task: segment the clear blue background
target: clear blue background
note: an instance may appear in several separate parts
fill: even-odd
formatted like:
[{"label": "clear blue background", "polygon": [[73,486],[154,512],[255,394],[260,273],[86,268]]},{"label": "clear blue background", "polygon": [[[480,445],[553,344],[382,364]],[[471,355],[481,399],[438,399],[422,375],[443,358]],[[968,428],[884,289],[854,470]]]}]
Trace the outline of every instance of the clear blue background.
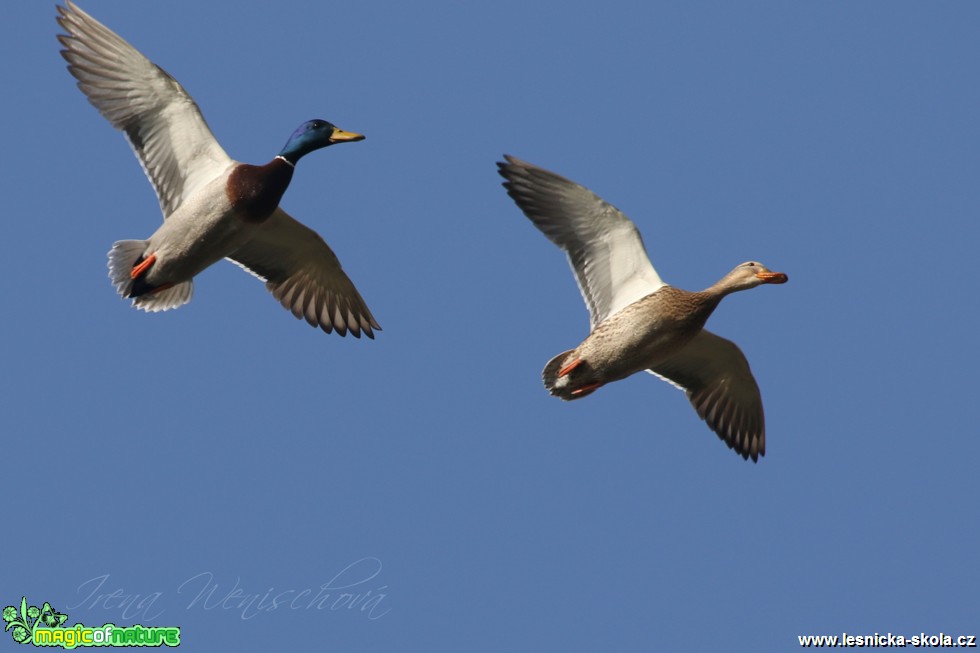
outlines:
[{"label": "clear blue background", "polygon": [[[282,206],[327,237],[384,328],[375,341],[327,336],[286,314],[255,279],[224,262],[198,276],[193,303],[167,314],[142,314],[117,297],[106,276],[105,253],[116,239],[147,237],[161,221],[156,199],[126,144],[78,92],[59,55],[52,2],[6,2],[0,11],[3,76],[2,395],[4,540],[0,604],[49,601],[74,623],[179,625],[187,651],[643,651],[794,650],[800,633],[979,633],[980,445],[975,418],[977,218],[980,213],[980,5],[970,2],[298,2],[90,0],[81,5],[173,74],[195,97],[222,145],[237,160],[270,160],[300,121],[322,116],[368,140],[315,153],[301,163]],[[729,297],[709,327],[741,344],[764,392],[769,454],[756,466],[732,454],[698,419],[680,391],[643,374],[569,405],[548,396],[538,378],[545,361],[587,335],[587,315],[562,255],[522,216],[500,186],[494,163],[506,151],[588,185],[636,220],[660,275],[682,288],[701,289],[747,258],[789,273],[790,283]],[[362,595],[355,607],[345,607],[344,591]],[[307,605],[324,584],[330,599]]]}]

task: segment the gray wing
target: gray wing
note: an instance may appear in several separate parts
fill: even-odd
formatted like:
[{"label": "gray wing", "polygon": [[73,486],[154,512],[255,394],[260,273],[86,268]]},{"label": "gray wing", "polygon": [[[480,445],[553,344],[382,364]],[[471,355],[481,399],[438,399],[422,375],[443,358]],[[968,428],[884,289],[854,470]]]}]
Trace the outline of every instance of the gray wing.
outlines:
[{"label": "gray wing", "polygon": [[593,328],[608,317],[665,285],[653,267],[647,255],[639,232],[633,222],[617,209],[586,188],[565,178],[506,154],[506,162],[498,162],[499,174],[507,180],[503,185],[525,215],[553,242],[566,252],[584,300],[588,308]]},{"label": "gray wing", "polygon": [[165,219],[197,190],[226,170],[234,163],[217,142],[194,101],[176,80],[112,31],[81,10],[69,0],[66,7],[58,7],[58,21],[67,34],[57,36],[64,48],[61,52],[80,88],[89,100],[114,127],[123,131],[156,192]]},{"label": "gray wing", "polygon": [[247,244],[235,252],[229,259],[265,281],[268,289],[279,302],[297,317],[329,333],[334,330],[343,337],[348,331],[358,339],[362,332],[369,338],[374,338],[373,330],[381,329],[352,282],[344,272],[336,255],[316,232],[295,220],[278,207]]},{"label": "gray wing", "polygon": [[697,413],[719,437],[744,458],[756,461],[765,454],[765,422],[761,394],[745,357],[736,344],[703,329],[687,346],[667,360],[648,371],[685,391]]}]

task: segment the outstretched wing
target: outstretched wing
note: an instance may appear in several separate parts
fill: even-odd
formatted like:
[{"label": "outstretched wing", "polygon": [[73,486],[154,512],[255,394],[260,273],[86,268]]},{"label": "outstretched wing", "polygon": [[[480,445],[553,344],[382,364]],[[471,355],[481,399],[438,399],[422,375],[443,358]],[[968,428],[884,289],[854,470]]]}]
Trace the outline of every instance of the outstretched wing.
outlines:
[{"label": "outstretched wing", "polygon": [[697,413],[719,437],[744,458],[755,461],[765,453],[765,419],[760,391],[746,358],[736,344],[703,329],[690,343],[667,360],[648,371],[685,391]]},{"label": "outstretched wing", "polygon": [[628,217],[588,189],[565,178],[506,154],[506,162],[498,162],[499,173],[507,180],[503,185],[525,215],[553,242],[566,252],[584,300],[590,313],[592,329],[613,314],[665,285],[653,267],[646,253],[639,231]]},{"label": "outstretched wing", "polygon": [[84,12],[69,0],[66,7],[58,7],[58,22],[67,33],[57,36],[64,48],[61,53],[68,63],[68,69],[78,81],[78,86],[89,100],[114,127],[123,131],[157,194],[164,219],[197,190],[229,168],[234,163],[217,142],[193,99],[176,80],[112,31]]},{"label": "outstretched wing", "polygon": [[352,282],[344,272],[336,255],[317,233],[294,219],[278,207],[273,214],[258,230],[254,237],[231,256],[231,260],[263,280],[276,299],[297,317],[329,333],[334,330],[343,337],[348,331],[358,339],[362,332],[369,338],[374,338],[373,330],[382,330]]}]

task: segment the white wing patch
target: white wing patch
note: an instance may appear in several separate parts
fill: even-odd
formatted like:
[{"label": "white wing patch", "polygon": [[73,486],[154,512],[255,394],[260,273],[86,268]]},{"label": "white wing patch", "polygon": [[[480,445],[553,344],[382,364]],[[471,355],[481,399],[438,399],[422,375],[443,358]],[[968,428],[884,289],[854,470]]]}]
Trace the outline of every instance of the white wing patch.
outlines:
[{"label": "white wing patch", "polygon": [[234,163],[217,142],[193,99],[173,77],[152,62],[119,36],[84,12],[68,0],[66,8],[59,6],[59,23],[67,33],[58,37],[64,48],[61,52],[80,88],[90,101],[115,128],[122,130],[156,192],[164,218],[170,215],[185,201],[215,177],[226,172]]},{"label": "white wing patch", "polygon": [[636,226],[621,212],[588,189],[565,178],[510,156],[506,156],[506,163],[498,163],[500,174],[507,180],[503,185],[522,211],[548,238],[566,252],[584,300],[589,310],[593,328],[612,315],[665,285],[651,264]]}]

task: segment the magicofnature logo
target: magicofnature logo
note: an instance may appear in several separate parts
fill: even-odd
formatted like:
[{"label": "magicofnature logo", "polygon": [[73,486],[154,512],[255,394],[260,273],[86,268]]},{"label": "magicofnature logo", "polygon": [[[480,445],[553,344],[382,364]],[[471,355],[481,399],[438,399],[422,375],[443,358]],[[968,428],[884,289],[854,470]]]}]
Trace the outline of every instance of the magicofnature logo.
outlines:
[{"label": "magicofnature logo", "polygon": [[7,606],[3,608],[2,617],[5,624],[4,632],[12,630],[11,634],[15,642],[24,644],[32,642],[35,629],[40,626],[55,627],[61,627],[67,619],[67,615],[56,612],[49,603],[45,602],[41,608],[32,605],[28,607],[26,597],[23,596],[19,611],[13,606]]},{"label": "magicofnature logo", "polygon": [[21,601],[19,610],[13,606],[4,606],[2,615],[6,631],[10,631],[15,642],[22,644],[32,644],[36,646],[54,646],[71,649],[81,646],[178,646],[180,642],[180,627],[145,627],[141,625],[119,626],[109,623],[104,624],[100,627],[89,627],[82,624],[64,627],[68,615],[57,612],[47,601],[40,607],[28,606],[26,596]]}]

